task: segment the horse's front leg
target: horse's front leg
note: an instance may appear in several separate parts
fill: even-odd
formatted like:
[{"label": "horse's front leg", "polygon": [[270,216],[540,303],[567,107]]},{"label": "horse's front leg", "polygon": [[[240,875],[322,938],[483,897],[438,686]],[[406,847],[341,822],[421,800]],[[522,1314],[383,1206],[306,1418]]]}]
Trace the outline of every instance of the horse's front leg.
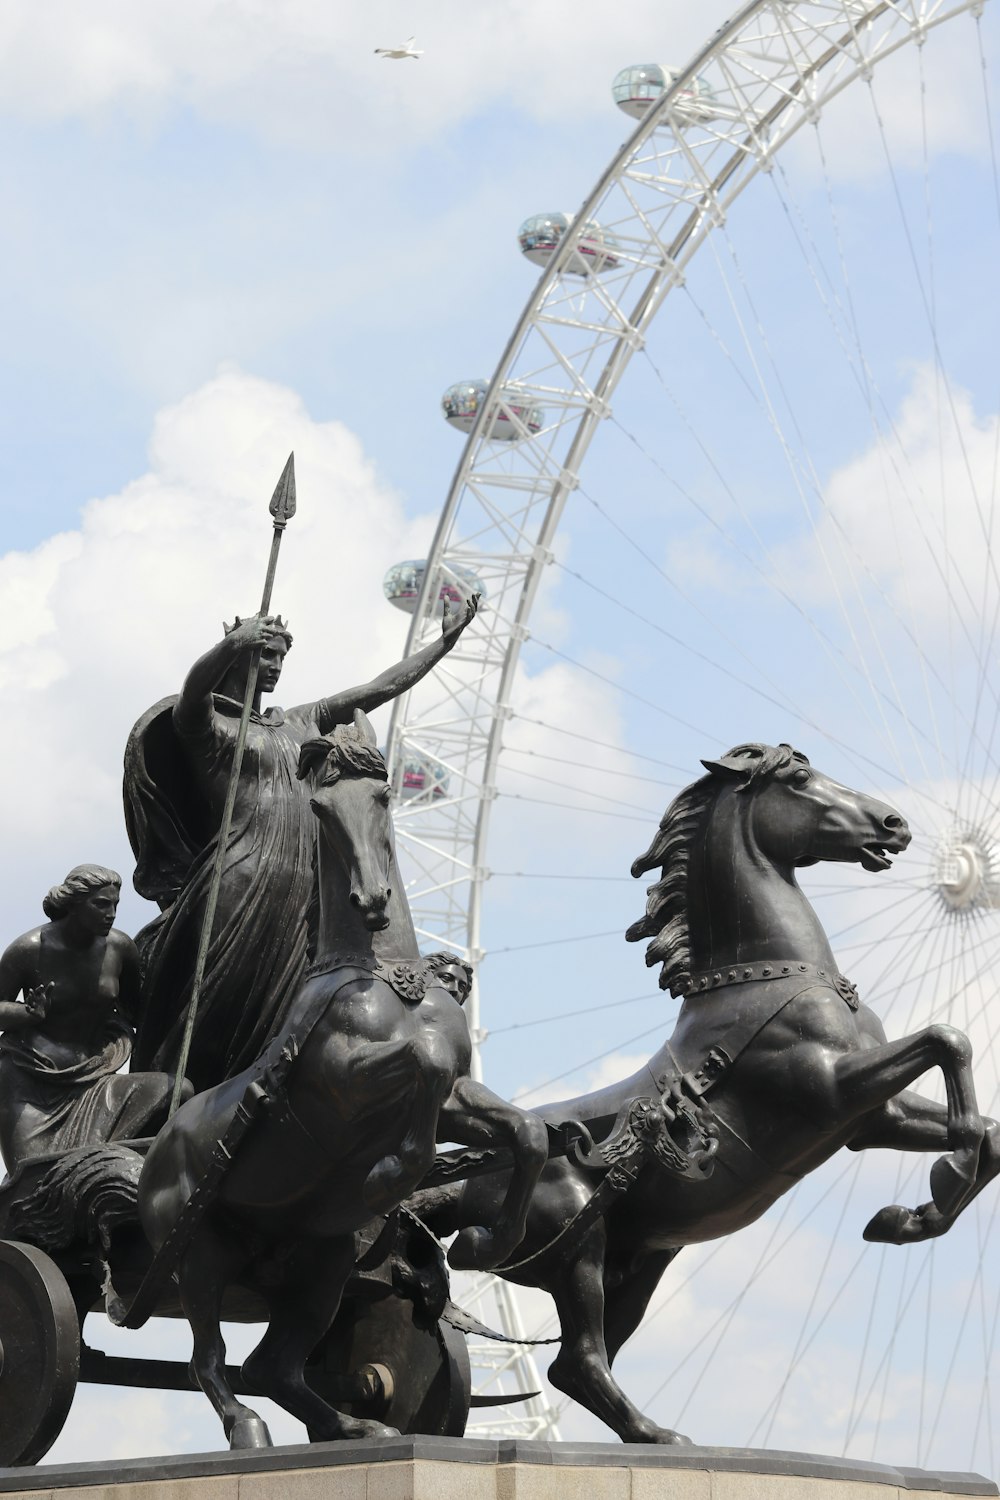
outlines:
[{"label": "horse's front leg", "polygon": [[449,1251],[449,1263],[456,1269],[486,1269],[497,1265],[510,1256],[524,1238],[529,1202],[548,1155],[548,1136],[544,1122],[535,1115],[518,1109],[495,1095],[486,1086],[463,1075],[456,1082],[441,1112],[442,1126],[448,1137],[464,1144],[503,1142],[513,1148],[514,1166],[494,1227],[473,1226],[463,1229]]},{"label": "horse's front leg", "polygon": [[971,1068],[972,1048],[967,1036],[948,1025],[934,1025],[908,1037],[840,1055],[825,1069],[821,1087],[836,1116],[848,1119],[880,1108],[930,1068],[940,1067],[947,1093],[946,1140],[952,1154],[938,1159],[931,1171],[931,1190],[934,1203],[945,1215],[957,1212],[975,1185],[981,1148],[986,1128],[978,1107]]},{"label": "horse's front leg", "polygon": [[320,1339],[329,1331],[340,1305],[342,1292],[354,1265],[354,1236],[328,1240],[300,1240],[288,1258],[282,1283],[267,1290],[270,1320],[262,1340],[243,1365],[242,1374],[253,1389],[273,1399],[307,1426],[311,1441],[382,1439],[399,1435],[396,1429],[373,1419],[354,1417],[335,1409],[312,1389],[305,1376],[306,1361]]},{"label": "horse's front leg", "polygon": [[202,1224],[178,1265],[177,1282],[181,1306],[192,1330],[193,1346],[190,1372],[219,1415],[231,1448],[250,1448],[270,1446],[271,1440],[266,1424],[256,1412],[237,1399],[226,1372],[226,1349],[221,1330],[222,1299],[227,1285],[241,1272],[249,1257],[249,1250],[233,1235],[217,1230],[209,1217]]}]

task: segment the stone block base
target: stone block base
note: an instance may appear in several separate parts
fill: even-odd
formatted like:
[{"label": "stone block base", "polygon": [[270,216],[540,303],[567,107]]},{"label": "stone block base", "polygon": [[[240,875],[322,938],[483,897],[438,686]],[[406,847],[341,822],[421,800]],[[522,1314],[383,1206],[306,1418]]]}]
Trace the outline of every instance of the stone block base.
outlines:
[{"label": "stone block base", "polygon": [[976,1474],[942,1473],[768,1450],[684,1447],[663,1449],[641,1445],[548,1443],[528,1441],[404,1437],[377,1444],[334,1443],[99,1464],[0,1470],[0,1500],[918,1500],[917,1491],[929,1500],[998,1495],[997,1484]]}]

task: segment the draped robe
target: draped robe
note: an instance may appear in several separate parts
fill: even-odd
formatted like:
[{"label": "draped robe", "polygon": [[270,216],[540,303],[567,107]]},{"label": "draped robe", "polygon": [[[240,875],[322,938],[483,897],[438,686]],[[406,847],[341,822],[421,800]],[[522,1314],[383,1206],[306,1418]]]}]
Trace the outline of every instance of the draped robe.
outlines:
[{"label": "draped robe", "polygon": [[100,1052],[60,1067],[34,1035],[34,1029],[5,1033],[0,1042],[0,1147],[7,1170],[13,1171],[28,1157],[102,1143],[140,1133],[151,1115],[164,1106],[163,1090],[121,1089],[112,1082],[130,1055],[131,1031],[122,1021],[112,1018],[105,1025],[99,1040]]},{"label": "draped robe", "polygon": [[[299,986],[306,963],[309,906],[313,885],[316,829],[307,786],[296,777],[300,745],[320,732],[315,717],[319,704],[284,712],[275,708],[251,717],[217,908],[186,1073],[197,1092],[245,1069],[263,1050],[269,1034],[281,1024]],[[219,813],[232,763],[241,705],[216,694],[213,711],[193,726],[177,724],[169,698],[156,705],[134,726],[126,751],[125,782],[126,823],[137,862],[134,883],[139,893],[160,903],[162,914],[136,936],[144,974],[132,1068],[176,1069],[217,841]]]}]

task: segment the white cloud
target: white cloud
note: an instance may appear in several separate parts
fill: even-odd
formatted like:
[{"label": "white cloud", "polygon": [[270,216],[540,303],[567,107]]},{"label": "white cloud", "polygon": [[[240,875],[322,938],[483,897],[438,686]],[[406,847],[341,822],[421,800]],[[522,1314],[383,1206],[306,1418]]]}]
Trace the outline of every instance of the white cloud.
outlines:
[{"label": "white cloud", "polygon": [[913,368],[909,388],[884,436],[835,471],[825,487],[824,504],[816,529],[813,585],[829,594],[831,588],[826,562],[839,584],[848,576],[863,586],[868,575],[877,579],[908,619],[916,615],[940,628],[950,616],[957,616],[968,626],[979,627],[984,587],[996,588],[985,536],[993,506],[998,438],[998,416],[977,413],[969,393],[927,365]]},{"label": "white cloud", "polygon": [[403,621],[381,598],[381,574],[400,555],[417,555],[429,523],[406,520],[399,498],[383,484],[354,436],[338,422],[314,422],[294,392],[230,369],[157,417],[150,447],[150,470],[117,494],[87,503],[77,531],[52,538],[33,551],[0,557],[0,589],[11,604],[0,657],[0,681],[11,713],[3,749],[4,817],[9,855],[3,880],[9,922],[17,910],[32,913],[45,890],[73,863],[99,858],[131,874],[121,811],[120,766],[128,729],[145,707],[179,686],[192,661],[219,637],[223,620],[258,608],[272,532],[266,504],[290,449],[296,452],[299,510],[284,536],[272,603],[289,618],[296,640],[279,696],[289,705],[362,681],[402,655]]},{"label": "white cloud", "polygon": [[[6,110],[35,120],[94,117],[119,106],[147,124],[177,105],[321,150],[348,132],[355,150],[404,130],[410,143],[485,112],[500,99],[540,121],[607,108],[610,75],[617,67],[667,49],[670,62],[682,61],[726,13],[721,0],[702,6],[697,14],[679,0],[641,0],[616,19],[614,56],[594,41],[606,28],[606,15],[596,10],[591,19],[569,0],[553,0],[543,9],[522,0],[470,12],[456,0],[439,0],[431,12],[397,0],[372,11],[300,0],[264,10],[250,0],[205,8],[195,0],[151,0],[139,7],[122,0],[99,0],[83,9],[69,0],[53,0],[43,28],[29,0],[11,0],[0,21],[0,91]],[[414,31],[425,54],[419,61],[387,62],[374,56],[374,47],[394,44]]]},{"label": "white cloud", "polygon": [[[322,152],[350,137],[355,152],[401,135],[411,144],[469,121],[501,101],[540,123],[606,110],[611,73],[628,62],[654,60],[681,66],[730,14],[726,0],[709,0],[698,8],[676,1],[637,0],[615,19],[614,54],[607,52],[605,12],[588,12],[570,0],[550,0],[544,10],[526,0],[470,12],[457,0],[439,0],[432,10],[393,0],[372,11],[298,0],[264,11],[251,0],[206,7],[195,0],[151,0],[139,7],[122,0],[98,0],[84,8],[69,0],[51,0],[42,28],[30,0],[9,0],[0,19],[0,93],[5,111],[33,120],[101,118],[118,107],[148,126],[178,107]],[[930,32],[927,52],[925,107],[929,137],[939,150],[981,150],[979,60],[961,21]],[[923,129],[915,47],[879,64],[875,91],[890,139],[901,160],[920,161]],[[856,88],[832,103],[827,112],[828,158],[835,173],[854,177],[870,169],[872,110]],[[417,62],[383,62],[373,50],[415,33],[425,55]]]}]

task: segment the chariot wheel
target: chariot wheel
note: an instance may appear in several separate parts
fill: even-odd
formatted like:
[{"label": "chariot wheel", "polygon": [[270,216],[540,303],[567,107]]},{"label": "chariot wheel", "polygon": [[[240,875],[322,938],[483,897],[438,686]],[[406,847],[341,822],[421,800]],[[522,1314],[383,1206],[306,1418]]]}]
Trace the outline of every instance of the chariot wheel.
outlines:
[{"label": "chariot wheel", "polygon": [[76,1391],[80,1361],[80,1325],[76,1306],[63,1274],[46,1253],[18,1241],[0,1241],[0,1467],[36,1464],[49,1450],[62,1430]]},{"label": "chariot wheel", "polygon": [[[347,1300],[332,1328],[307,1368],[307,1378],[315,1390],[333,1405],[353,1416],[375,1418],[406,1433],[459,1437],[465,1432],[470,1402],[470,1366],[464,1335],[440,1321],[428,1329],[414,1321],[414,1304],[407,1299],[396,1295],[369,1297],[361,1295]],[[364,1381],[370,1392],[365,1400],[345,1403],[341,1394],[345,1378]]]}]

